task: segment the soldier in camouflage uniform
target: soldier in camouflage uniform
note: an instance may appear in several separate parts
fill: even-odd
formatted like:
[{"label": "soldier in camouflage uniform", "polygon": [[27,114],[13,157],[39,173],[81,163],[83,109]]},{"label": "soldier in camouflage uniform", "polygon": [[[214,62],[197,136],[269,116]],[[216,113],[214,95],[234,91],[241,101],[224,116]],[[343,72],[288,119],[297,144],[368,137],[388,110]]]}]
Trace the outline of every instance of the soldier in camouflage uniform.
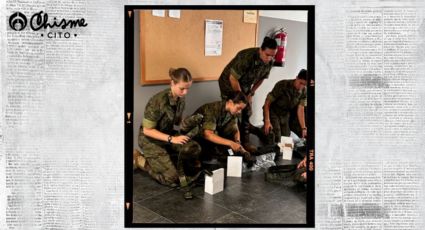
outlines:
[{"label": "soldier in camouflage uniform", "polygon": [[240,143],[240,135],[237,123],[237,115],[246,107],[247,99],[243,93],[237,93],[234,97],[230,98],[226,101],[219,101],[206,104],[197,109],[194,114],[202,114],[204,118],[202,126],[202,138],[197,139],[199,143],[203,146],[203,157],[207,159],[213,157],[217,158],[220,162],[225,162],[227,158],[229,148],[232,149],[235,155],[242,155],[245,162],[250,162],[255,161],[255,158],[251,157],[250,153],[243,148]]},{"label": "soldier in camouflage uniform", "polygon": [[239,127],[242,135],[242,143],[246,146],[249,142],[249,118],[252,113],[251,107],[252,97],[257,89],[262,83],[264,79],[268,78],[272,66],[271,62],[277,51],[277,44],[275,40],[267,37],[263,41],[261,48],[257,47],[255,48],[250,48],[240,51],[228,64],[223,71],[219,79],[219,85],[222,99],[226,100],[232,97],[235,92],[243,92],[247,97],[249,102],[246,107],[242,112],[241,119]]},{"label": "soldier in camouflage uniform", "polygon": [[[135,155],[135,162],[143,162],[143,164],[136,165],[148,172],[152,177],[162,184],[176,187],[179,182],[181,187],[186,187],[188,183],[188,179],[185,175],[182,163],[189,161],[196,161],[199,157],[201,150],[201,146],[186,135],[176,135],[177,133],[173,128],[174,125],[179,125],[182,120],[182,115],[185,104],[184,98],[192,83],[192,79],[188,70],[183,68],[177,69],[170,69],[171,87],[158,93],[151,98],[146,106],[142,123],[139,134],[139,145],[144,155]],[[190,199],[191,195],[189,190],[185,193],[185,198]],[[176,167],[173,162],[177,162]],[[145,161],[141,160],[145,157]]]},{"label": "soldier in camouflage uniform", "polygon": [[281,136],[290,136],[289,119],[290,111],[297,107],[297,114],[299,123],[302,129],[302,136],[304,139],[307,135],[307,130],[304,117],[304,108],[307,103],[306,91],[307,77],[307,70],[302,69],[294,80],[282,80],[278,82],[267,96],[263,107],[264,117],[264,133],[269,136],[269,144],[280,142]]}]

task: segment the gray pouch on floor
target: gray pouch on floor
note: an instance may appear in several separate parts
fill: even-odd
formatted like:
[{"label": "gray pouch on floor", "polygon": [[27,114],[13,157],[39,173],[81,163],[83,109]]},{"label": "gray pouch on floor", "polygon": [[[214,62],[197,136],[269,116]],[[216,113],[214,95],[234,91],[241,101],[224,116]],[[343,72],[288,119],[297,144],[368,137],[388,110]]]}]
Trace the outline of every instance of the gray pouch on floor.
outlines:
[{"label": "gray pouch on floor", "polygon": [[247,167],[246,163],[243,163],[243,172],[254,171],[259,171],[262,169],[266,169],[276,165],[274,161],[275,155],[277,155],[273,152],[265,154],[264,154],[257,156],[256,157],[256,163],[250,168]]}]

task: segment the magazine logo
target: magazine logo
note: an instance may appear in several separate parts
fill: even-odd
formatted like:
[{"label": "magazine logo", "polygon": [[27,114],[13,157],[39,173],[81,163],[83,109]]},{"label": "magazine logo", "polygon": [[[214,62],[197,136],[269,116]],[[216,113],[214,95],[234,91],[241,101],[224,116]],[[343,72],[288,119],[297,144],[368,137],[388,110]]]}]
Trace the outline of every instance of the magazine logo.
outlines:
[{"label": "magazine logo", "polygon": [[9,20],[9,24],[12,29],[16,31],[20,31],[24,29],[26,27],[27,23],[27,19],[25,15],[20,12],[16,12],[10,16]]},{"label": "magazine logo", "polygon": [[[45,34],[42,32],[46,32],[46,35],[49,38],[69,38],[73,36],[77,38],[77,33],[73,33],[69,30],[81,27],[85,27],[89,24],[86,23],[84,18],[76,19],[57,19],[55,16],[53,19],[49,18],[48,14],[41,11],[36,13],[31,16],[28,24],[32,31],[37,31],[42,30],[41,36],[43,37]],[[10,16],[9,20],[9,24],[12,29],[16,31],[21,31],[27,27],[27,17],[23,13],[19,12],[15,12]]]}]

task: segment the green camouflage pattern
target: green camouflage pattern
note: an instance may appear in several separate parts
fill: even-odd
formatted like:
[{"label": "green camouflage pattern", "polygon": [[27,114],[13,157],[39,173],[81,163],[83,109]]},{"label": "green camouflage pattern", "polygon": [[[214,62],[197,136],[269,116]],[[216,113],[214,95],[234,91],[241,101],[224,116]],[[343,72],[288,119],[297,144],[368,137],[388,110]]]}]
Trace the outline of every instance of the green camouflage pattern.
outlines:
[{"label": "green camouflage pattern", "polygon": [[268,78],[272,65],[271,63],[266,64],[260,59],[259,52],[259,48],[249,48],[238,52],[236,56],[230,61],[224,69],[219,79],[219,85],[222,99],[227,99],[231,97],[235,93],[231,86],[229,78],[231,73],[239,82],[240,86],[242,90],[245,94],[250,94],[252,85],[261,80]]},{"label": "green camouflage pattern", "polygon": [[179,125],[182,119],[182,116],[185,105],[185,101],[184,98],[179,98],[175,101],[172,97],[170,87],[158,93],[151,98],[148,102],[145,108],[144,117],[142,123],[142,127],[153,128],[159,130],[164,133],[171,134],[174,125]]},{"label": "green camouflage pattern", "polygon": [[270,112],[280,116],[280,115],[284,115],[289,113],[292,109],[300,105],[306,106],[307,102],[306,89],[301,90],[303,91],[298,91],[294,88],[293,83],[294,85],[294,80],[282,80],[277,82],[271,92],[267,95],[267,99],[271,102],[270,107]]},{"label": "green camouflage pattern", "polygon": [[232,115],[225,110],[225,102],[223,101],[214,102],[205,104],[196,110],[194,114],[200,114],[204,117],[202,125],[203,129],[211,130],[220,135],[227,135],[231,132],[234,132],[238,130],[237,125],[237,116]]},{"label": "green camouflage pattern", "polygon": [[156,174],[161,174],[164,178],[166,182],[171,183],[175,183],[179,182],[179,176],[185,176],[184,167],[186,162],[192,162],[197,160],[200,158],[201,150],[201,146],[195,141],[191,140],[187,143],[182,145],[175,144],[171,144],[163,142],[160,144],[153,142],[145,136],[140,138],[139,139],[139,145],[144,155],[152,170]]},{"label": "green camouflage pattern", "polygon": [[202,129],[203,115],[201,114],[195,114],[193,115],[188,117],[183,120],[181,124],[180,130],[181,134],[189,136],[190,138],[194,138],[196,136],[200,135],[200,133]]},{"label": "green camouflage pattern", "polygon": [[[225,110],[225,101],[218,101],[206,104],[205,104],[196,110],[195,114],[202,114],[204,117],[202,127],[202,132],[205,130],[212,130],[215,134],[219,136],[227,139],[234,140],[234,135],[238,132],[237,117],[232,115]],[[202,138],[195,139],[203,146],[202,150],[203,152],[202,157],[207,160],[212,157],[216,157],[219,161],[225,161],[227,158],[227,150],[229,149],[227,146],[219,145],[213,143]]]},{"label": "green camouflage pattern", "polygon": [[269,137],[269,145],[273,139],[275,143],[276,142],[280,142],[280,136],[290,136],[290,126],[289,119],[291,111],[295,109],[299,105],[307,106],[306,88],[299,92],[295,89],[293,85],[295,80],[280,80],[274,87],[271,92],[267,95],[267,99],[271,102],[270,105],[270,121],[273,127],[273,129]]},{"label": "green camouflage pattern", "polygon": [[[156,129],[161,132],[166,134],[173,135],[177,133],[174,129],[174,125],[180,125],[185,104],[184,98],[180,98],[176,100],[173,99],[171,93],[171,89],[165,89],[152,97],[148,102],[146,106],[143,120],[139,132],[139,137],[138,142],[143,154],[151,168],[151,175],[160,175],[154,179],[163,178],[167,184],[178,183],[179,179],[179,176],[184,176],[183,163],[199,159],[201,148],[199,144],[192,140],[183,145],[172,144],[151,138],[144,135],[143,131],[143,127],[152,128]],[[158,182],[164,183],[162,180]]]}]

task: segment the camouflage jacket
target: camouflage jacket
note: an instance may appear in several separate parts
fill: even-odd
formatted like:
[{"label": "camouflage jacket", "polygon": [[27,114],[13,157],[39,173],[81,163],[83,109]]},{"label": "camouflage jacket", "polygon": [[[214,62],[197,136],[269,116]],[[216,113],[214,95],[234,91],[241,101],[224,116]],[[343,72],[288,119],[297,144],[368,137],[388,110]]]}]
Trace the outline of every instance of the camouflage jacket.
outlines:
[{"label": "camouflage jacket", "polygon": [[270,107],[270,112],[278,115],[282,115],[287,114],[290,110],[299,105],[307,106],[307,102],[306,91],[305,87],[302,91],[297,91],[293,85],[295,80],[282,80],[277,82],[271,92],[267,95],[267,99],[271,102]]},{"label": "camouflage jacket", "polygon": [[241,87],[242,91],[246,94],[250,93],[252,85],[263,79],[268,78],[272,65],[271,63],[266,64],[260,59],[259,52],[259,48],[249,48],[241,51],[232,59],[224,69],[219,79],[219,85],[221,93],[221,97],[224,99],[230,98],[234,91],[231,86],[229,78],[230,74],[232,74],[238,80]]},{"label": "camouflage jacket", "polygon": [[205,104],[196,110],[194,114],[198,113],[203,115],[204,116],[203,125],[203,130],[210,130],[214,131],[223,129],[229,122],[234,121],[235,124],[237,124],[237,116],[234,116],[225,110],[225,102],[223,101],[216,101],[218,102],[214,102],[206,104]]},{"label": "camouflage jacket", "polygon": [[142,123],[142,126],[148,128],[154,128],[164,133],[168,134],[172,134],[174,125],[179,125],[182,119],[182,115],[185,105],[184,98],[179,98],[176,100],[173,99],[170,87],[158,93],[151,98],[148,102],[145,109],[144,116]]}]

